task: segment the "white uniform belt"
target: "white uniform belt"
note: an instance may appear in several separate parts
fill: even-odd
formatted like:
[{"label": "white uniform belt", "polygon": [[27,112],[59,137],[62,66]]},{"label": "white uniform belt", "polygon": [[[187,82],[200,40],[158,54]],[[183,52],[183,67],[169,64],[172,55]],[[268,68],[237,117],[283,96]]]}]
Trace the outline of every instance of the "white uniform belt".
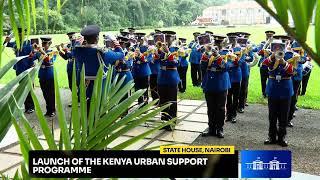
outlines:
[{"label": "white uniform belt", "polygon": [[216,72],[221,72],[221,70],[214,67],[210,68],[208,68],[209,71]]}]

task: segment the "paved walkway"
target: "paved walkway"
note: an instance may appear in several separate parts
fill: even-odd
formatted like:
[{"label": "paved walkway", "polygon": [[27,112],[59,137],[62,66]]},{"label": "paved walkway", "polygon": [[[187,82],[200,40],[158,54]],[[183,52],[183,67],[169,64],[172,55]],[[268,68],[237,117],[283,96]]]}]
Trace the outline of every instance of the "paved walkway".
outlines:
[{"label": "paved walkway", "polygon": [[[178,112],[179,122],[176,126],[174,132],[167,132],[162,130],[150,136],[127,148],[128,149],[143,149],[165,144],[181,144],[185,145],[192,144],[226,144],[235,145],[237,149],[283,149],[276,146],[264,146],[262,142],[266,136],[267,132],[267,107],[262,105],[251,105],[246,109],[247,113],[239,115],[239,122],[235,124],[226,123],[225,128],[225,139],[218,139],[214,137],[206,138],[202,138],[199,134],[207,128],[206,104],[204,101],[188,100],[179,100],[178,105]],[[306,110],[298,110],[295,122],[295,127],[288,130],[288,139],[290,143],[289,149],[293,151],[293,168],[295,171],[313,174],[320,175],[320,159],[317,152],[320,148],[320,123],[319,119],[320,115],[320,111]],[[12,128],[5,139],[0,144],[0,172],[4,172],[10,176],[13,176],[15,171],[23,159],[20,152],[20,149],[14,128]],[[110,148],[148,130],[149,125],[145,124],[134,129],[116,140],[110,144]],[[35,115],[27,115],[27,117],[37,133],[42,144],[47,147],[43,137],[39,129]],[[59,140],[59,133],[57,118],[47,119],[55,130],[55,141]],[[66,110],[71,110],[67,106],[71,98],[69,91],[62,89],[62,99],[67,99],[64,105]],[[294,172],[292,179],[311,178],[320,178],[320,177]],[[36,93],[40,99],[40,103],[43,104],[42,95],[39,89],[36,89]],[[67,113],[68,118],[71,113]]]}]

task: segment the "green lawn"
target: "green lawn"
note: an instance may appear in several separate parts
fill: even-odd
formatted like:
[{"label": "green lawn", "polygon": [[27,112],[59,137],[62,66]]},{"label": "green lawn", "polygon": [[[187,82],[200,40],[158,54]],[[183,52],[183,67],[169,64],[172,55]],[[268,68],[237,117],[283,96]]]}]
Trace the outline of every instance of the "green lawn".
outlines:
[{"label": "green lawn", "polygon": [[[180,27],[164,28],[167,30],[171,30],[176,31],[179,37],[185,37],[189,41],[193,38],[192,33],[196,31],[205,32],[203,31],[209,30],[215,33],[220,34],[226,34],[227,32],[238,31],[243,31],[248,32],[252,34],[250,40],[254,43],[259,43],[265,38],[264,31],[270,29],[274,30],[278,34],[283,34],[284,30],[280,27],[272,26],[240,26],[235,28],[213,27],[204,28],[190,27]],[[310,78],[306,95],[300,98],[299,96],[298,105],[302,107],[309,108],[320,109],[320,81],[319,77],[320,71],[319,67],[315,65],[316,66],[313,70]],[[259,69],[258,67],[253,67],[251,71],[249,87],[249,95],[248,99],[250,103],[266,103],[266,100],[262,98],[261,91]],[[188,73],[187,89],[185,94],[179,94],[179,98],[186,99],[204,99],[204,97],[201,88],[195,87],[192,86],[190,72],[190,66]],[[68,86],[66,70],[66,63],[63,59],[59,58],[55,64],[55,66],[57,69],[60,86],[64,87]],[[66,35],[56,34],[54,35],[50,35],[53,39],[53,45],[61,43],[67,42],[67,38]],[[3,54],[3,60],[2,64],[4,64],[10,59],[14,58],[13,51],[7,48]],[[0,84],[6,83],[12,79],[15,75],[14,69],[7,74],[0,80]],[[309,35],[310,42],[313,46],[314,34],[314,30],[315,29],[311,28],[308,35]],[[142,32],[150,32],[154,29],[150,29],[148,30],[142,30]],[[35,85],[39,87],[38,79],[36,79]]]}]

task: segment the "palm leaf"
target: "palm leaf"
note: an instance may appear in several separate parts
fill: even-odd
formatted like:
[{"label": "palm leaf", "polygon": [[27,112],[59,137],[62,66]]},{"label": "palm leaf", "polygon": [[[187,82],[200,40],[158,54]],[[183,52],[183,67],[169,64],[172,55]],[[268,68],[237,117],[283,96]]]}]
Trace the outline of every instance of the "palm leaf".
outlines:
[{"label": "palm leaf", "polygon": [[21,45],[20,47],[20,39],[18,31],[18,29],[17,25],[15,21],[15,16],[13,7],[12,0],[8,0],[8,8],[9,12],[10,22],[14,35],[16,43],[17,48],[20,49]]},{"label": "palm leaf", "polygon": [[281,21],[282,21],[286,24],[288,24],[288,4],[287,0],[272,0],[273,3],[275,8],[277,11],[277,13]]},{"label": "palm leaf", "polygon": [[[97,144],[93,147],[92,146],[93,150],[95,150],[105,148],[105,147],[117,138],[126,133],[130,130],[145,122],[152,117],[153,117],[158,114],[163,110],[169,107],[170,105],[171,104],[167,104],[157,109],[152,111],[136,120],[132,122],[111,135],[107,139],[103,140]],[[90,148],[90,144],[88,147]]]},{"label": "palm leaf", "polygon": [[21,163],[21,167],[20,165],[21,168],[20,167],[21,170],[22,179],[27,180],[31,179],[26,168],[26,163],[24,161]]},{"label": "palm leaf", "polygon": [[21,5],[21,1],[19,0],[14,0],[16,8],[18,13],[19,23],[22,29],[22,31],[21,35],[22,33],[21,40],[20,39],[21,43],[19,47],[20,50],[21,48],[22,47],[25,35],[25,26],[24,17],[23,10]]},{"label": "palm leaf", "polygon": [[[100,141],[109,134],[110,134],[115,130],[123,126],[131,121],[135,118],[138,117],[145,112],[151,107],[157,103],[157,101],[154,101],[142,107],[142,105],[140,105],[140,107],[126,115],[126,116],[122,118],[116,122],[112,124],[111,125],[112,119],[110,118],[107,124],[105,121],[101,121],[95,131],[88,137],[89,143],[91,143],[91,141],[99,142]],[[141,110],[140,108],[141,106]]]},{"label": "palm leaf", "polygon": [[43,0],[44,10],[44,16],[46,27],[47,32],[48,30],[48,18],[49,14],[48,16],[49,11],[49,7],[48,0]]},{"label": "palm leaf", "polygon": [[[289,1],[288,2],[288,6],[295,24],[297,39],[302,40],[300,41],[305,41],[306,39],[307,26],[306,21],[306,15],[304,5],[304,1],[302,0],[293,0]],[[301,7],[299,8],[296,7]]]},{"label": "palm leaf", "polygon": [[29,161],[29,156],[28,154],[31,149],[31,147],[28,142],[28,141],[24,135],[22,130],[19,126],[11,110],[11,108],[9,108],[11,115],[13,124],[16,130],[17,134],[19,138],[19,142],[21,151],[25,161],[28,163]]},{"label": "palm leaf", "polygon": [[60,91],[58,82],[58,78],[57,73],[55,67],[54,69],[54,86],[55,96],[57,108],[57,113],[59,125],[60,128],[62,133],[62,137],[65,148],[65,150],[71,150],[71,143],[70,136],[68,132],[67,124],[66,119],[62,102],[60,94]]},{"label": "palm leaf", "polygon": [[38,117],[40,126],[43,133],[46,139],[46,141],[48,145],[50,150],[57,150],[57,147],[54,141],[54,139],[53,135],[52,135],[48,124],[47,121],[44,116],[41,110],[39,102],[35,94],[33,88],[30,92],[35,106],[35,110],[37,117]]},{"label": "palm leaf", "polygon": [[31,10],[33,19],[33,23],[34,33],[37,31],[36,26],[36,0],[31,0]]},{"label": "palm leaf", "polygon": [[87,132],[88,125],[87,124],[87,103],[86,99],[85,78],[85,71],[84,66],[83,64],[80,76],[80,87],[79,85],[80,91],[80,107],[81,123],[82,131],[81,146],[84,147],[86,146]]},{"label": "palm leaf", "polygon": [[164,127],[168,125],[169,125],[173,124],[176,120],[176,118],[172,119],[171,120],[164,123],[155,128],[153,128],[144,133],[143,133],[128,140],[112,148],[114,150],[121,150],[126,148],[136,142],[144,138],[158,130],[159,130]]},{"label": "palm leaf", "polygon": [[74,136],[74,149],[76,150],[80,150],[81,145],[80,134],[81,131],[80,122],[78,108],[78,101],[77,88],[76,69],[75,65],[75,61],[74,60],[73,66],[72,83],[72,115],[71,119],[73,128]]},{"label": "palm leaf", "polygon": [[26,13],[25,17],[26,21],[27,36],[31,35],[30,34],[31,28],[31,18],[30,9],[29,0],[24,0],[24,12]]},{"label": "palm leaf", "polygon": [[[0,69],[0,79],[11,69],[14,64],[16,64],[17,60],[18,59],[15,59],[11,60],[4,66]],[[3,44],[1,43],[0,42],[1,45],[0,46]]]},{"label": "palm leaf", "polygon": [[[3,39],[3,17],[4,19],[3,14],[5,13],[0,13],[0,49],[2,54],[3,51],[3,43],[2,45]],[[3,11],[4,9],[4,0],[0,0],[0,12],[5,12]],[[2,55],[1,53],[0,55],[0,68],[1,68],[2,56]],[[0,73],[1,72],[2,69],[0,69]],[[1,77],[1,73],[0,76],[0,80],[2,76]]]},{"label": "palm leaf", "polygon": [[61,11],[61,0],[57,0],[57,10],[59,14]]}]

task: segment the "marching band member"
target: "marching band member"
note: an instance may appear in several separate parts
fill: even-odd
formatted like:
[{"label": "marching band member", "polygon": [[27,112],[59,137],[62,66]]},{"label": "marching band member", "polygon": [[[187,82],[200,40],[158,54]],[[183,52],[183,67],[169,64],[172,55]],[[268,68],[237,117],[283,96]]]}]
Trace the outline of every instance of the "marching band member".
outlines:
[{"label": "marching band member", "polygon": [[133,66],[132,73],[134,78],[135,88],[136,90],[143,89],[147,89],[145,93],[138,99],[138,103],[141,104],[142,103],[147,104],[148,102],[148,92],[150,76],[151,72],[147,58],[148,54],[149,54],[147,45],[145,43],[143,39],[145,35],[145,33],[136,33],[139,42],[136,45],[134,58],[133,56]]},{"label": "marching band member", "polygon": [[250,73],[250,68],[256,65],[257,63],[257,55],[253,52],[251,44],[248,44],[248,37],[251,35],[248,33],[242,32],[241,31],[239,35],[244,37],[238,37],[238,40],[237,40],[240,45],[242,49],[242,53],[244,54],[244,61],[240,66],[242,74],[242,78],[240,87],[239,104],[238,111],[239,113],[243,113],[246,105],[248,92],[249,79]]},{"label": "marching band member", "polygon": [[[266,92],[268,96],[269,120],[269,138],[263,143],[268,144],[278,144],[284,147],[289,146],[285,140],[286,133],[286,128],[288,120],[288,115],[290,107],[290,101],[293,94],[293,86],[291,76],[293,76],[294,70],[293,65],[285,61],[284,56],[285,44],[280,41],[274,41],[271,45],[272,55],[268,57],[263,61],[262,65],[268,67],[269,73],[268,84],[267,82]],[[276,127],[278,123],[278,128]]]},{"label": "marching band member", "polygon": [[187,62],[188,53],[186,52],[187,48],[185,47],[186,45],[186,39],[184,38],[179,38],[180,46],[180,47],[178,51],[179,59],[179,63],[178,70],[179,76],[181,80],[178,85],[178,88],[180,93],[184,93],[186,91],[187,81],[186,77],[188,68],[188,60]]},{"label": "marching band member", "polygon": [[302,57],[306,62],[305,64],[304,62],[303,69],[303,76],[302,80],[301,87],[299,90],[299,94],[302,96],[304,96],[306,93],[308,83],[311,73],[313,66],[311,62],[311,58],[309,56],[305,51],[304,54]]},{"label": "marching band member", "polygon": [[45,115],[50,117],[54,117],[55,115],[55,95],[54,78],[54,74],[53,70],[54,62],[56,61],[56,57],[58,53],[50,49],[49,50],[51,43],[52,45],[51,37],[41,37],[42,45],[42,47],[34,47],[38,50],[34,56],[34,59],[42,60],[43,59],[38,75],[41,89],[46,103],[46,107],[47,111]]},{"label": "marching band member", "polygon": [[268,53],[263,50],[266,49],[267,49],[269,45],[268,46],[268,41],[270,41],[275,33],[274,31],[268,30],[269,31],[265,31],[266,37],[266,41],[261,42],[259,50],[259,54],[261,57],[258,65],[260,68],[261,87],[263,97],[266,98],[266,91],[265,93],[267,78],[268,80],[268,70],[266,66],[263,66],[261,65],[264,60],[264,59],[268,57]]},{"label": "marching band member", "polygon": [[[169,43],[167,44],[171,44],[169,50],[165,44],[162,44],[161,52],[159,52],[161,57],[162,56],[166,57],[160,62],[161,67],[160,71],[158,75],[158,90],[160,98],[160,105],[163,105],[170,102],[171,106],[162,111],[161,116],[161,120],[167,121],[173,118],[177,117],[177,86],[180,81],[179,75],[177,70],[178,64],[178,47],[176,43],[167,42]],[[168,126],[164,127],[165,130],[172,131],[172,127],[168,125]]]},{"label": "marching band member", "polygon": [[159,97],[157,87],[157,80],[158,74],[160,70],[160,62],[161,60],[157,52],[157,49],[155,45],[154,44],[154,39],[150,39],[148,45],[149,43],[148,51],[150,51],[150,52],[147,58],[149,63],[150,71],[151,69],[150,82],[150,86],[151,96],[153,100],[158,99],[159,99]]},{"label": "marching band member", "polygon": [[191,74],[192,82],[193,86],[200,86],[202,81],[201,72],[200,61],[202,54],[199,50],[199,45],[197,37],[201,34],[199,32],[195,32],[194,34],[193,32],[194,38],[194,40],[190,42],[189,47],[192,51],[191,50],[189,61],[191,65]]},{"label": "marching band member", "polygon": [[[74,34],[75,36],[75,32],[68,32],[67,35],[70,41],[66,46],[67,47],[63,47],[66,45],[62,44],[57,46],[57,47],[59,54],[63,59],[68,61],[67,65],[67,69],[68,81],[69,89],[72,90],[72,77],[73,65],[74,59],[72,55],[72,52],[76,44],[76,40]],[[76,63],[76,73],[78,76],[78,67]],[[80,45],[79,43],[78,45]]]},{"label": "marching band member", "polygon": [[[225,59],[226,59],[226,52],[221,50],[222,54],[216,53],[211,56],[208,62],[207,72],[204,78],[202,87],[205,94],[207,105],[208,123],[209,129],[203,133],[202,132],[202,136],[217,136],[219,139],[224,137],[223,129],[226,111],[226,104],[228,91],[231,87],[231,85],[228,70],[228,64]],[[221,47],[220,43],[224,40],[216,36],[215,44],[220,47]]]},{"label": "marching band member", "polygon": [[290,112],[289,110],[288,121],[288,127],[293,127],[293,125],[292,120],[294,116],[294,112],[296,111],[296,105],[298,97],[298,91],[301,85],[301,83],[303,75],[302,73],[303,69],[303,64],[305,63],[305,59],[299,55],[304,55],[303,49],[297,41],[293,41],[291,48],[292,51],[290,51],[286,52],[285,59],[290,59],[287,57],[289,57],[293,58],[291,54],[293,54],[297,56],[300,56],[298,61],[297,66],[295,69],[295,73],[293,77],[292,76],[293,86],[293,91],[294,93],[291,99]]},{"label": "marching band member", "polygon": [[[16,42],[10,42],[11,38],[9,36],[5,38],[6,47],[14,48],[12,49],[15,51],[15,55],[17,58],[22,56],[26,56],[27,57],[23,58],[16,63],[13,68],[16,72],[16,76],[17,76],[26,70],[33,67],[35,65],[33,60],[29,57],[27,56],[30,55],[32,52],[32,44],[30,40],[23,40],[22,37],[22,28],[18,28],[18,30],[20,42],[22,42],[21,49],[18,48]],[[30,114],[34,112],[34,104],[30,93],[29,92],[24,103],[25,109],[25,113]],[[25,32],[27,31],[25,30],[24,30]]]},{"label": "marching band member", "polygon": [[231,43],[230,47],[233,49],[230,49],[232,51],[227,54],[229,58],[228,57],[229,71],[228,69],[231,85],[231,87],[228,92],[227,103],[227,121],[231,121],[232,123],[236,123],[236,119],[238,107],[240,91],[241,82],[242,78],[241,65],[244,62],[243,57],[244,57],[241,53],[241,47],[237,46],[236,43],[236,38],[235,33],[228,33],[227,35]]},{"label": "marching band member", "polygon": [[98,47],[98,43],[100,30],[99,26],[95,25],[88,25],[81,30],[81,34],[86,42],[86,44],[81,46],[77,46],[74,50],[75,59],[80,64],[78,64],[82,72],[82,65],[85,69],[85,78],[87,87],[86,91],[88,110],[90,109],[89,107],[93,89],[94,81],[96,78],[97,72],[102,64],[105,72],[107,72],[107,64],[114,64],[116,60],[120,60],[124,58],[124,54],[122,49],[119,43],[115,37],[110,38],[114,41],[111,44],[114,50],[107,49],[106,51]]}]

